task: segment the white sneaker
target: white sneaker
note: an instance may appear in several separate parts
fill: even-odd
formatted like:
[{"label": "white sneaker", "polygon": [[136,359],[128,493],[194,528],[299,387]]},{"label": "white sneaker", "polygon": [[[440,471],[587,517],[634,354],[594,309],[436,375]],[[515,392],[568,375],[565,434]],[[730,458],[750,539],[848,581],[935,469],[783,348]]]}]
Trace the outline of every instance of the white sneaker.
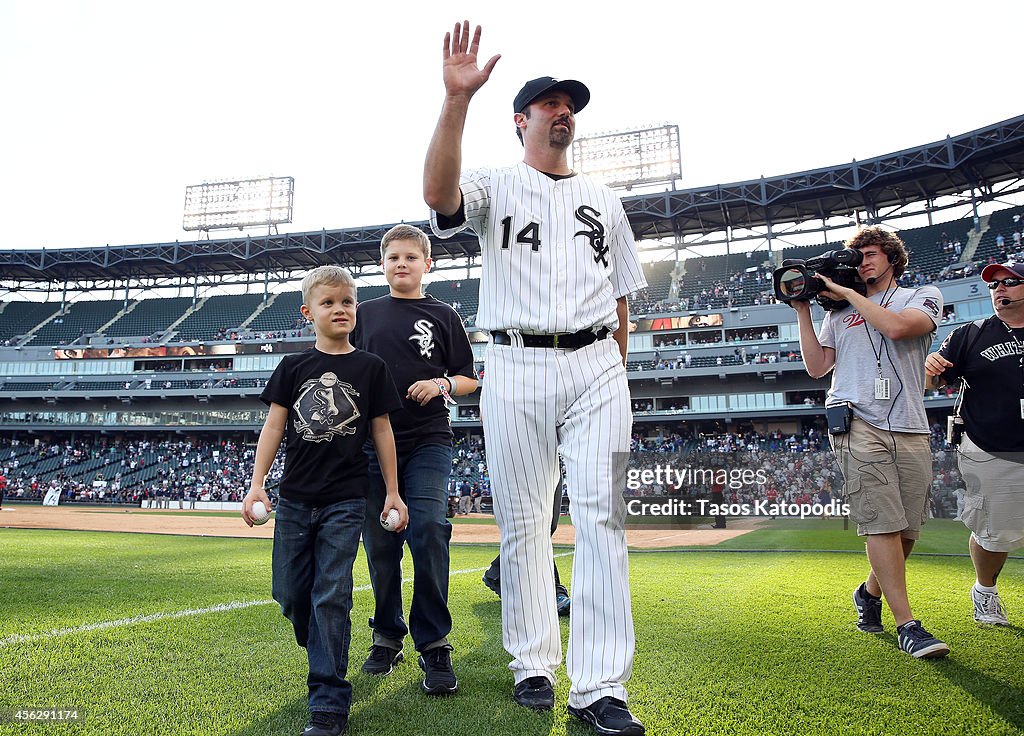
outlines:
[{"label": "white sneaker", "polygon": [[998,593],[990,593],[978,590],[976,586],[971,587],[971,596],[974,607],[974,620],[980,623],[1009,626],[1009,622],[1005,610]]}]

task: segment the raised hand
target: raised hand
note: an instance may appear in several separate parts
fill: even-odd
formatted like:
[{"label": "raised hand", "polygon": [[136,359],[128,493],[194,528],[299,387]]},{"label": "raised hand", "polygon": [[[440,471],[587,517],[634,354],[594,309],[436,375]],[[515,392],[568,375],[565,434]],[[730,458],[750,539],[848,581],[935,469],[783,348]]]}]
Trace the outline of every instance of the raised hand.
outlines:
[{"label": "raised hand", "polygon": [[456,23],[452,32],[445,35],[443,50],[443,78],[446,92],[449,97],[460,97],[471,98],[488,79],[495,65],[500,58],[500,54],[490,58],[482,68],[478,68],[477,57],[482,28],[478,25],[470,41],[468,20],[460,24]]}]

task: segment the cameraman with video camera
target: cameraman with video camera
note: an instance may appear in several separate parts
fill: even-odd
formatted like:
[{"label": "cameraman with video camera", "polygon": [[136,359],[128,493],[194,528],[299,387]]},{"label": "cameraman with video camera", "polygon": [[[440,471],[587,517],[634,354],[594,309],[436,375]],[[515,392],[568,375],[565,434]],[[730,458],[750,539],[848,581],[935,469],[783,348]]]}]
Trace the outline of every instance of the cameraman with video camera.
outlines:
[{"label": "cameraman with video camera", "polygon": [[821,269],[812,275],[824,286],[817,298],[827,309],[817,336],[812,326],[809,297],[783,298],[797,311],[802,357],[808,373],[818,379],[833,370],[832,383],[825,403],[831,441],[845,480],[845,491],[851,516],[858,524],[858,534],[865,537],[870,574],[852,595],[861,632],[882,633],[882,596],[894,615],[900,648],[917,659],[947,656],[950,647],[926,631],[911,611],[906,588],[906,561],[926,519],[932,472],[929,428],[923,402],[924,378],[922,366],[942,311],[942,296],[936,287],[902,288],[896,283],[909,261],[903,242],[894,234],[875,226],[862,229],[845,243],[843,248],[860,252],[858,258],[842,251],[837,260],[848,261],[860,277],[854,286],[840,285],[834,269],[831,278]]},{"label": "cameraman with video camera", "polygon": [[950,443],[957,446],[959,470],[966,486],[962,511],[958,516],[971,531],[969,549],[977,578],[971,590],[975,621],[985,624],[1010,625],[995,583],[1010,552],[1024,546],[1024,263],[988,264],[980,275],[990,288],[994,316],[963,325],[948,335],[938,351],[927,356],[924,367],[936,387],[951,383],[961,388],[949,429]]}]

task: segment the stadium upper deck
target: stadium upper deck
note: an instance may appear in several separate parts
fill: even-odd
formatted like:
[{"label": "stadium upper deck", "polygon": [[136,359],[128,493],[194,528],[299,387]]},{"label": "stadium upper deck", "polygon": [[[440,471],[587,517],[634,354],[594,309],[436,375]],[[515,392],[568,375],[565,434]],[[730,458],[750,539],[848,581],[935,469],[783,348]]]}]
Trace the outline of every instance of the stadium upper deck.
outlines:
[{"label": "stadium upper deck", "polygon": [[[387,226],[372,228],[229,240],[92,249],[0,252],[3,285],[30,293],[34,282],[77,296],[100,285],[126,290],[125,299],[0,302],[0,354],[0,398],[10,401],[0,413],[0,431],[109,427],[128,430],[235,431],[259,427],[264,411],[256,396],[282,354],[310,344],[308,329],[297,317],[298,291],[262,295],[267,282],[295,278],[296,272],[324,262],[343,262],[365,277],[377,273],[377,243]],[[825,385],[807,377],[799,360],[797,337],[790,310],[771,303],[769,273],[782,257],[806,257],[826,250],[831,217],[859,213],[889,222],[916,205],[930,213],[941,208],[935,198],[956,193],[957,206],[971,210],[981,201],[993,209],[1004,195],[1024,191],[1024,116],[961,136],[861,163],[758,181],[757,196],[752,182],[626,199],[632,225],[640,238],[674,236],[674,246],[692,253],[701,246],[677,240],[694,233],[710,244],[718,227],[730,238],[737,228],[768,228],[768,249],[645,264],[650,287],[632,302],[639,328],[631,337],[630,381],[636,420],[653,428],[690,420],[726,425],[734,421],[795,422],[818,415]],[[1021,251],[1024,207],[1011,208],[900,231],[913,252],[908,284],[939,280],[948,306],[939,340],[956,324],[988,313],[988,297],[969,276],[983,263]],[[782,216],[798,223],[820,218],[821,245],[772,250],[771,227]],[[456,306],[471,327],[480,282],[470,277],[429,283],[428,292]],[[475,263],[477,243],[472,237],[434,244],[437,258],[458,261],[463,274]],[[261,292],[210,296],[199,289],[248,273],[247,285]],[[127,286],[188,289],[194,297],[127,299]],[[453,412],[453,421],[468,428],[479,426],[476,397],[468,397]],[[486,335],[472,333],[481,369]],[[382,294],[385,286],[361,287],[361,301]],[[932,405],[948,406],[948,397],[935,397]]]},{"label": "stadium upper deck", "polygon": [[[773,232],[788,225],[807,226],[804,232],[825,231],[848,225],[858,213],[870,221],[889,221],[914,212],[933,212],[944,207],[983,202],[1024,189],[1024,115],[940,141],[858,162],[750,181],[627,197],[623,203],[635,234],[639,240],[672,239],[674,248],[691,235],[701,239],[697,246],[745,238],[772,238]],[[119,281],[167,283],[168,279],[193,280],[202,275],[220,277],[291,273],[326,263],[337,263],[351,268],[357,275],[377,270],[379,240],[390,224],[370,227],[217,240],[50,250],[17,250],[0,252],[0,282],[25,287],[34,283],[86,285]],[[469,233],[435,244],[435,260],[472,262],[480,249],[474,236]],[[750,235],[732,236],[736,231],[751,231]],[[834,217],[844,222],[829,224]]]}]

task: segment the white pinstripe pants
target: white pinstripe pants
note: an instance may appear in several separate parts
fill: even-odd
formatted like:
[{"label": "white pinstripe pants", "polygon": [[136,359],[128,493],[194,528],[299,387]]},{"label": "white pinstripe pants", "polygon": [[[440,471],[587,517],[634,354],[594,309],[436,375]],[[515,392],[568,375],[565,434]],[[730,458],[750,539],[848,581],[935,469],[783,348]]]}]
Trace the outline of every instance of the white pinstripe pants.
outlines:
[{"label": "white pinstripe pants", "polygon": [[550,535],[551,490],[559,480],[558,452],[562,454],[576,535],[567,671],[572,684],[568,704],[582,708],[607,695],[626,701],[625,683],[630,677],[635,645],[629,588],[624,524],[625,516],[624,489],[631,420],[627,380],[616,341],[605,338],[577,351],[490,345],[481,405],[488,467],[491,475],[495,513],[501,534],[503,644],[514,660],[509,664],[517,683],[531,676],[544,676],[554,682],[554,672],[561,659],[560,632],[554,599],[553,557]]}]

